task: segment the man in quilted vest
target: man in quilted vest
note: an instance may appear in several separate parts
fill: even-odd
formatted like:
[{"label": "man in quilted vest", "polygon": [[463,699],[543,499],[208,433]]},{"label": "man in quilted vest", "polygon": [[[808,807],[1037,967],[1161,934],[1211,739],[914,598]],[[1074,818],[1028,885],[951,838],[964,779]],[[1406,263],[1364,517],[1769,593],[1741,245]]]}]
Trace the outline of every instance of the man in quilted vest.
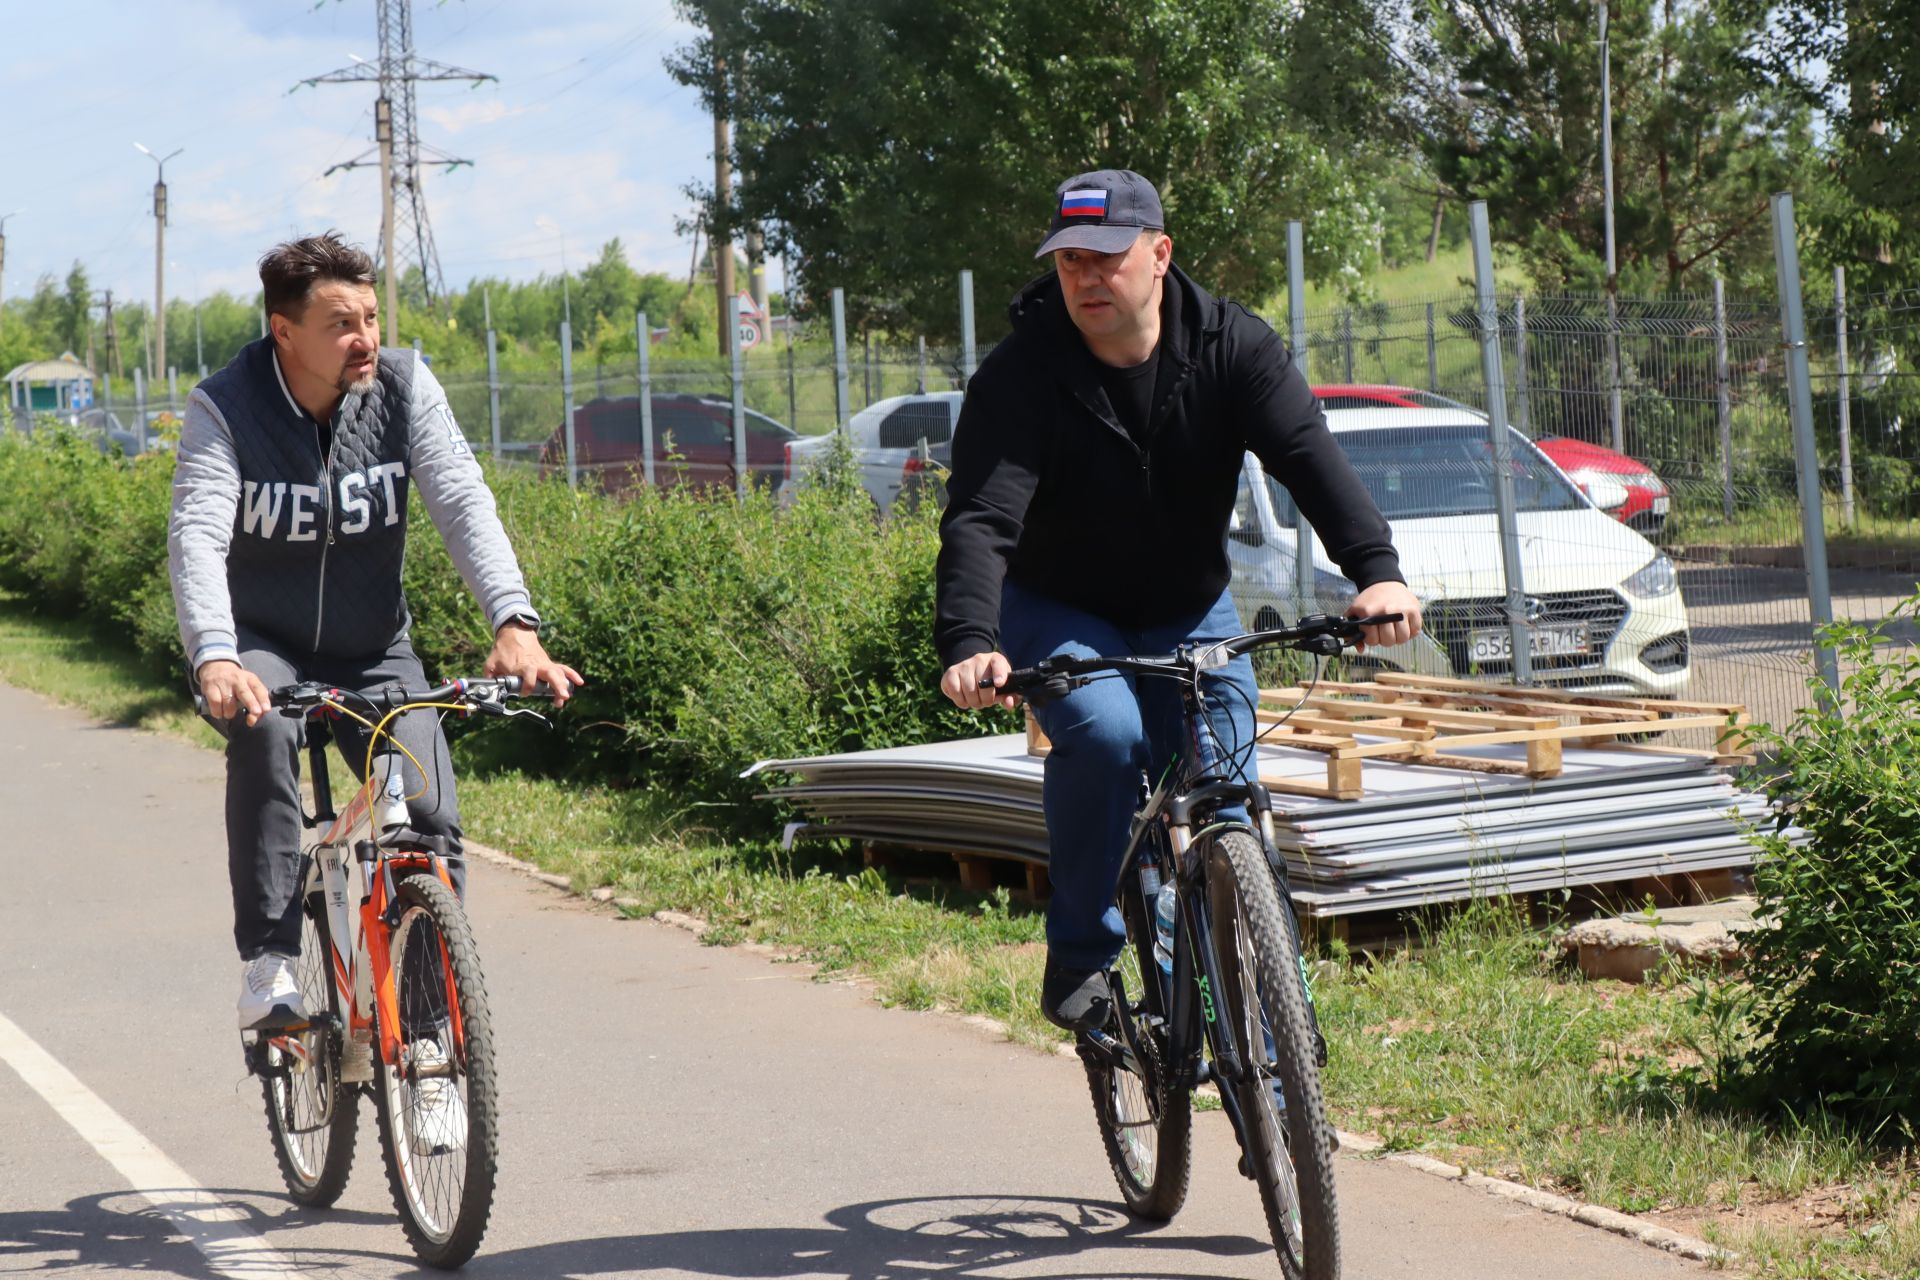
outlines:
[{"label": "man in quilted vest", "polygon": [[[306,1016],[293,971],[301,936],[300,722],[269,713],[268,689],[309,679],[364,692],[393,686],[431,688],[409,642],[410,617],[401,584],[409,494],[416,488],[496,637],[484,671],[550,685],[562,705],[582,677],[548,656],[537,636],[539,622],[484,478],[434,377],[412,349],[381,348],[372,260],[330,232],[276,246],[259,263],[270,330],[191,394],[179,446],[169,533],[169,556],[178,622],[193,679],[228,742],[226,816],[236,941],[244,967],[237,1015],[242,1030],[285,1026]],[[446,743],[433,715],[399,716],[395,735],[432,776],[404,764],[413,829],[448,838],[455,889],[463,889],[461,830]],[[342,720],[338,743],[357,774],[365,767],[366,729]]]}]

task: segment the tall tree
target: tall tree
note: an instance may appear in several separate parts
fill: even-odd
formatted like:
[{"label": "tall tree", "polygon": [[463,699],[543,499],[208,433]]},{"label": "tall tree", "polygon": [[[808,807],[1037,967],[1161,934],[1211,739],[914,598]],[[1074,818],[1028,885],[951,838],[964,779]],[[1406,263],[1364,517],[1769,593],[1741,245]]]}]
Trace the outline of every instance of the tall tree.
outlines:
[{"label": "tall tree", "polygon": [[1773,0],[1727,0],[1763,37],[1755,43],[1754,62],[1768,74],[1791,86],[1825,121],[1825,155],[1831,167],[1832,187],[1806,205],[1800,219],[1812,232],[1813,257],[1822,264],[1845,263],[1851,281],[1876,292],[1913,286],[1920,236],[1920,127],[1920,0],[1798,0],[1786,5]]},{"label": "tall tree", "polygon": [[[1746,56],[1761,36],[1751,16],[1706,0],[1615,0],[1610,32],[1617,258],[1624,291],[1702,288],[1703,267],[1737,279],[1768,268],[1767,199],[1771,192],[1813,179],[1810,115],[1786,90],[1755,73]],[[1487,200],[1496,239],[1517,245],[1533,279],[1551,287],[1597,288],[1604,284],[1601,71],[1596,12],[1591,0],[1433,0],[1421,60],[1434,69],[1424,147],[1439,178],[1463,194]]]},{"label": "tall tree", "polygon": [[1163,195],[1177,260],[1210,286],[1246,299],[1266,299],[1285,282],[1285,220],[1306,219],[1311,273],[1321,280],[1358,273],[1377,250],[1379,207],[1352,158],[1374,145],[1369,127],[1395,92],[1376,0],[1094,0],[1067,12],[1021,0],[675,0],[706,32],[669,63],[676,77],[712,99],[715,59],[726,58],[738,182],[731,210],[707,209],[707,225],[766,224],[776,248],[791,248],[809,299],[843,286],[857,321],[950,336],[957,329],[956,272],[974,270],[983,337],[998,327],[998,303],[1040,270],[1031,257],[1049,219],[1054,183],[1079,171],[1131,167],[1153,179]]}]

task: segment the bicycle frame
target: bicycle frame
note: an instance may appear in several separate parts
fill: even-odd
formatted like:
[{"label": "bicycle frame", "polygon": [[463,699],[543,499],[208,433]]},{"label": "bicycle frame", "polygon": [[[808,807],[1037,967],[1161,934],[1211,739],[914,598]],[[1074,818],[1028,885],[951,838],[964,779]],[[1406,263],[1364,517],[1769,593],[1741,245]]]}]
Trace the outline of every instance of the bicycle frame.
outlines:
[{"label": "bicycle frame", "polygon": [[[1270,794],[1258,782],[1217,773],[1203,698],[1195,685],[1182,683],[1182,702],[1188,747],[1145,798],[1135,814],[1121,868],[1119,892],[1133,904],[1138,926],[1135,944],[1149,1017],[1164,1017],[1167,1030],[1167,1070],[1171,1088],[1187,1091],[1213,1078],[1238,1083],[1252,1064],[1249,1047],[1238,1044],[1238,1030],[1220,1016],[1213,994],[1221,989],[1222,963],[1195,837],[1231,825],[1212,821],[1221,808],[1243,801],[1258,825],[1245,827],[1266,852],[1284,902],[1290,904],[1284,869],[1275,858]],[[1153,953],[1154,908],[1141,888],[1138,872],[1142,844],[1154,840],[1165,880],[1178,884],[1172,974],[1163,974]],[[1117,1054],[1133,1070],[1150,1080],[1149,1059],[1137,1043],[1123,1045],[1100,1031],[1086,1037],[1094,1050]],[[1222,1087],[1218,1092],[1237,1136],[1244,1136],[1243,1116],[1235,1089]],[[1121,1019],[1122,1028],[1131,1032],[1133,1019]]]},{"label": "bicycle frame", "polygon": [[[452,888],[444,849],[425,848],[432,840],[401,828],[384,833],[372,830],[373,811],[368,786],[361,786],[343,813],[334,814],[324,750],[332,735],[320,718],[307,718],[309,763],[315,800],[315,814],[302,816],[308,828],[326,827],[311,849],[302,895],[320,889],[327,904],[332,952],[326,967],[348,1021],[342,1035],[353,1039],[378,1027],[378,1052],[388,1067],[400,1064],[400,1021],[389,947],[390,932],[397,923],[395,876],[427,871]],[[465,1038],[451,966],[441,947],[456,1060],[464,1060]],[[363,887],[357,920],[348,905],[350,842],[353,862],[362,870]],[[397,755],[375,754],[376,769],[382,759],[397,769]],[[372,839],[351,840],[364,822]]]}]

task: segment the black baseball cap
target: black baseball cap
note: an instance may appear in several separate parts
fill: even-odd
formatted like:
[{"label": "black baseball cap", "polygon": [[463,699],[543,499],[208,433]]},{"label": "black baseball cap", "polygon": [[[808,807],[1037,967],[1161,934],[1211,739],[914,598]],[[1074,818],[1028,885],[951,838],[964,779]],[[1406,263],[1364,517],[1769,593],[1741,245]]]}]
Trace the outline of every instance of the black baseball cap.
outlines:
[{"label": "black baseball cap", "polygon": [[1145,228],[1164,229],[1164,215],[1158,192],[1148,180],[1133,171],[1108,169],[1077,175],[1058,185],[1050,231],[1034,256],[1039,259],[1059,249],[1077,248],[1103,254],[1124,252]]}]

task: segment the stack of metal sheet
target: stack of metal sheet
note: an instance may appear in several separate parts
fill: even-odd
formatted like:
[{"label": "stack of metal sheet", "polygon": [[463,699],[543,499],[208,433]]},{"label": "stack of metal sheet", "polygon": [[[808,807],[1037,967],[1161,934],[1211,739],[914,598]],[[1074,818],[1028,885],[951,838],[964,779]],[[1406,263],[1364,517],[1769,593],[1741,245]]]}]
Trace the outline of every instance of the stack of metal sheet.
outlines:
[{"label": "stack of metal sheet", "polygon": [[[1366,763],[1364,798],[1346,801],[1275,794],[1281,811],[1275,835],[1290,866],[1297,901],[1319,917],[1378,911],[1498,893],[1534,891],[1750,865],[1756,852],[1744,832],[1770,820],[1765,798],[1737,788],[1725,770],[1696,754],[1567,747],[1559,777],[1540,779],[1391,760]],[[766,794],[788,801],[805,817],[788,828],[788,838],[815,835],[1045,863],[1048,847],[1041,802],[1043,761],[1028,754],[1021,734],[763,763],[748,772],[781,778]],[[1325,757],[1312,751],[1262,744],[1258,771],[1268,781],[1325,777]],[[1523,744],[1462,748],[1495,764],[1524,762]]]}]

